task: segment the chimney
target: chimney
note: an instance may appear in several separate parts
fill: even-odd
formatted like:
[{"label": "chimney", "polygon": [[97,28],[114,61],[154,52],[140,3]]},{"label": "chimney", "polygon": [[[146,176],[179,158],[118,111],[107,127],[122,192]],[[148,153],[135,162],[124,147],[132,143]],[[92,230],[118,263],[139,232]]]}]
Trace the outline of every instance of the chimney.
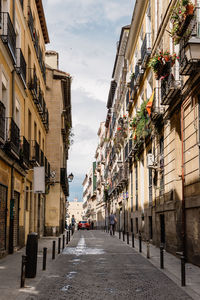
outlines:
[{"label": "chimney", "polygon": [[50,51],[46,51],[45,56],[45,60],[46,64],[50,66],[51,68],[55,69],[59,69],[59,55],[56,51],[48,50]]}]

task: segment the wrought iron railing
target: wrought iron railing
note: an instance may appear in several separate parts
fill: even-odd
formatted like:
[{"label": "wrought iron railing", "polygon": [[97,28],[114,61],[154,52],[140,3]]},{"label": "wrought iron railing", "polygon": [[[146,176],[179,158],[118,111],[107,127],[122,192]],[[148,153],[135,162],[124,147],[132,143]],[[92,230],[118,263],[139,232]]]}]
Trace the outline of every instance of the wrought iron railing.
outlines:
[{"label": "wrought iron railing", "polygon": [[16,36],[14,28],[12,23],[10,17],[9,13],[5,12],[1,12],[0,14],[2,27],[1,32],[1,37],[3,42],[6,43],[14,60],[16,59]]},{"label": "wrought iron railing", "polygon": [[168,75],[165,79],[161,80],[161,94],[162,104],[167,105],[174,100],[175,97],[180,93],[181,89],[181,82],[178,71],[178,67],[174,67],[172,68],[171,68]]},{"label": "wrought iron railing", "polygon": [[125,162],[128,158],[128,154],[129,150],[128,152],[129,143],[126,143],[124,150],[124,154]]},{"label": "wrought iron railing", "polygon": [[34,21],[31,9],[29,6],[28,13],[28,24],[30,31],[32,39],[33,41],[34,39]]},{"label": "wrought iron railing", "polygon": [[36,30],[34,30],[34,45],[37,57],[39,56],[39,40]]},{"label": "wrought iron railing", "polygon": [[29,143],[31,144],[31,149],[30,158],[32,162],[39,164],[40,162],[40,147],[36,140],[33,140]]},{"label": "wrought iron railing", "polygon": [[26,62],[21,49],[19,48],[17,48],[16,51],[16,69],[17,73],[19,73],[20,74],[25,85],[26,85]]},{"label": "wrought iron railing", "polygon": [[23,135],[22,153],[22,157],[23,161],[26,161],[24,162],[29,163],[30,157],[30,144]]},{"label": "wrought iron railing", "polygon": [[146,64],[151,53],[151,33],[146,33],[145,36],[141,49],[141,53],[142,67],[145,68],[146,66]]},{"label": "wrought iron railing", "polygon": [[0,138],[3,143],[5,140],[5,112],[6,110],[4,105],[0,100]]},{"label": "wrought iron railing", "polygon": [[34,69],[29,69],[30,74],[29,77],[29,88],[31,91],[34,97],[37,97],[38,93],[38,79],[36,73]]},{"label": "wrought iron railing", "polygon": [[20,147],[20,130],[16,123],[15,122],[12,117],[6,117],[6,142],[10,144],[10,147],[17,153],[19,153]]},{"label": "wrought iron railing", "polygon": [[40,151],[40,165],[43,166],[44,166],[44,153],[41,149]]}]

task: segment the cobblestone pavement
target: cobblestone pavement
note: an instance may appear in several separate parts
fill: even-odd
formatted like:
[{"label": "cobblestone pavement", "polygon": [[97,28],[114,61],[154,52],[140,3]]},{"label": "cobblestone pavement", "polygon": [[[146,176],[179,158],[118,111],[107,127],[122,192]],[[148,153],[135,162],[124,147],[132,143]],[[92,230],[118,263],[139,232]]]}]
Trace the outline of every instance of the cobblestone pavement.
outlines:
[{"label": "cobblestone pavement", "polygon": [[164,274],[156,268],[137,252],[116,238],[99,231],[82,231],[76,232],[69,246],[65,248],[63,252],[51,266],[36,287],[25,299],[30,300],[40,299],[42,300],[69,299],[86,300],[127,299],[140,299],[173,300],[180,299],[182,300],[191,299],[187,294]]}]

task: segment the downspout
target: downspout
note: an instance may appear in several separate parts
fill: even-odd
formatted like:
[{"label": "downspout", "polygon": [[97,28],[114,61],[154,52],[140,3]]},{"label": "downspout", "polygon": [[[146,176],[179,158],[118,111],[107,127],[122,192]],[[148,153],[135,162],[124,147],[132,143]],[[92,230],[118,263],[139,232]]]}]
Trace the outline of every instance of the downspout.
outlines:
[{"label": "downspout", "polygon": [[185,181],[184,162],[184,106],[188,101],[190,99],[189,97],[185,99],[181,105],[181,140],[182,164],[181,178],[182,182],[182,218],[181,225],[182,243],[182,250],[184,258],[186,259],[187,255],[186,246],[186,221],[185,202],[185,198],[184,187]]}]

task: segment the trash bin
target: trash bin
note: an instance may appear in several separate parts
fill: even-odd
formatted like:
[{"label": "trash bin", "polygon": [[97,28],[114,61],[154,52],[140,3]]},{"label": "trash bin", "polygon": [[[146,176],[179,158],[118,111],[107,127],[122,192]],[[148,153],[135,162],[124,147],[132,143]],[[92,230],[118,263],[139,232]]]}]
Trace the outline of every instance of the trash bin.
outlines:
[{"label": "trash bin", "polygon": [[37,261],[38,243],[38,234],[36,233],[30,233],[28,235],[26,247],[26,253],[27,259],[25,273],[25,277],[28,278],[33,278],[36,276],[37,266]]}]

